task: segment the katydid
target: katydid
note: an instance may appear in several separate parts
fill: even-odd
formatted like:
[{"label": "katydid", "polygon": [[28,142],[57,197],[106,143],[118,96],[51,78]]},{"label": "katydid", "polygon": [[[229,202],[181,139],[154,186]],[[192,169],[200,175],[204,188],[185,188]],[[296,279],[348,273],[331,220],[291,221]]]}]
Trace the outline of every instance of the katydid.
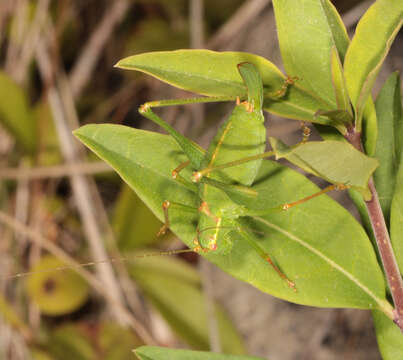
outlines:
[{"label": "katydid", "polygon": [[[247,89],[247,99],[242,102],[237,98],[235,107],[230,116],[221,127],[212,141],[206,152],[196,144],[179,133],[155,114],[150,108],[155,107],[198,102],[227,101],[232,98],[200,98],[180,100],[165,100],[146,103],[140,107],[140,113],[165,129],[178,143],[182,148],[189,160],[173,171],[173,175],[182,182],[186,182],[178,173],[189,164],[194,170],[193,182],[198,184],[194,188],[198,193],[200,200],[199,208],[194,210],[199,212],[199,218],[194,251],[214,251],[225,254],[231,249],[231,232],[235,230],[239,231],[244,239],[249,242],[286,282],[294,289],[294,283],[289,280],[272,261],[269,255],[248,237],[247,231],[240,227],[236,220],[240,216],[249,216],[249,210],[242,205],[242,201],[235,201],[232,195],[236,198],[256,195],[249,187],[255,180],[263,157],[274,155],[264,153],[266,145],[266,130],[264,125],[263,106],[263,86],[261,78],[255,66],[250,63],[241,63],[237,67]],[[164,233],[169,227],[168,208],[174,206],[184,206],[167,200],[162,204],[165,216],[165,224],[159,233]],[[285,84],[275,95],[280,98],[286,91],[286,87],[293,81],[289,78]],[[235,166],[229,166],[234,159],[246,159]],[[214,171],[210,170],[221,166],[226,168]]]},{"label": "katydid", "polygon": [[[244,205],[245,197],[251,198],[257,195],[251,187],[256,177],[263,158],[274,156],[274,152],[265,152],[266,142],[266,132],[264,124],[263,107],[263,85],[259,72],[252,63],[242,63],[237,66],[247,90],[247,99],[242,102],[236,97],[236,105],[231,114],[218,131],[206,151],[196,144],[179,133],[150,109],[156,107],[205,102],[227,101],[235,99],[227,97],[213,98],[206,97],[177,100],[165,100],[148,102],[140,107],[139,112],[147,118],[164,128],[178,143],[189,159],[172,171],[172,176],[194,190],[199,195],[199,207],[190,210],[198,212],[199,216],[196,235],[194,240],[195,246],[191,251],[202,252],[214,251],[225,255],[232,247],[231,233],[236,230],[286,282],[288,286],[295,290],[295,285],[274,263],[270,257],[248,234],[248,229],[241,227],[237,219],[242,217],[263,215],[273,211],[286,210],[305,201],[334,189],[339,189],[341,185],[332,185],[315,194],[295,202],[281,205],[274,208],[269,206],[265,209],[256,210],[248,208]],[[164,233],[170,227],[169,216],[169,208],[176,207],[188,207],[184,205],[171,202],[167,199],[162,205],[166,222],[158,234]],[[280,101],[285,94],[288,86],[293,84],[295,78],[288,77],[281,88],[273,94],[274,101]],[[194,170],[191,182],[181,177],[178,172],[190,165]],[[309,135],[309,129],[304,126],[304,134],[302,142],[306,141]]]}]

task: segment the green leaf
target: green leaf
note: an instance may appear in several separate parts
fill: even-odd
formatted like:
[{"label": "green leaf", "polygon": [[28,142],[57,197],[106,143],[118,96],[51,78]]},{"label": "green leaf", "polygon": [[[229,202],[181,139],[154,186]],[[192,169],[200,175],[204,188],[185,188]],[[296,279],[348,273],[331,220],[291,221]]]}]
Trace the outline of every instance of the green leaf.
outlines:
[{"label": "green leaf", "polygon": [[[232,250],[228,255],[216,254],[212,251],[202,254],[232,276],[249,283],[267,293],[296,303],[324,307],[378,308],[391,316],[391,307],[385,298],[385,283],[371,244],[363,229],[347,211],[327,196],[322,196],[286,211],[271,213],[260,220],[250,221],[241,225],[258,229],[251,235],[254,241],[271,256],[283,272],[296,284],[297,292],[292,291],[254,248],[234,233]],[[159,218],[163,220],[162,202],[167,199],[196,208],[200,205],[197,195],[172,179],[171,172],[177,165],[185,160],[178,146],[169,136],[113,125],[87,125],[75,131],[75,135],[87,146],[117,170]],[[265,209],[303,198],[318,191],[317,187],[299,173],[271,161],[264,161],[253,188],[258,194],[258,198],[244,204],[250,208],[260,207]],[[170,214],[171,228],[188,246],[193,247],[198,217],[197,210],[172,208]],[[190,179],[190,170],[185,169],[183,176]]]},{"label": "green leaf", "polygon": [[54,316],[67,314],[72,312],[79,308],[86,300],[89,294],[89,289],[87,284],[83,278],[70,268],[63,271],[48,271],[67,266],[62,261],[52,255],[47,255],[42,257],[38,263],[32,268],[26,284],[28,294],[38,307],[42,313]]},{"label": "green leaf", "polygon": [[323,140],[327,140],[342,141],[347,142],[347,141],[342,135],[342,134],[333,127],[315,124],[314,126],[315,128],[319,133]]},{"label": "green leaf", "polygon": [[125,58],[119,61],[115,66],[123,69],[140,71],[155,77],[172,85],[190,91],[210,96],[246,96],[246,88],[237,69],[238,63],[247,62],[254,64],[258,69],[261,75],[267,91],[273,92],[279,89],[282,85],[285,77],[276,66],[267,60],[259,56],[247,53],[237,52],[216,52],[208,50],[175,50],[177,51],[153,52],[136,55]]},{"label": "green leaf", "polygon": [[353,119],[351,115],[348,111],[344,110],[332,110],[328,111],[322,110],[318,110],[315,114],[315,116],[319,116],[319,115],[327,117],[330,119],[334,127],[338,129],[341,134],[346,135],[347,133],[347,126],[352,123]]},{"label": "green leaf", "polygon": [[[393,246],[397,262],[399,266],[401,273],[403,272],[403,206],[403,161],[401,156],[400,163],[398,173],[396,179],[395,189],[392,200],[391,204],[390,223],[390,231],[392,246]],[[403,118],[401,118],[401,123],[403,120]]]},{"label": "green leaf", "polygon": [[367,101],[364,107],[363,115],[362,130],[362,140],[366,154],[370,156],[374,156],[376,149],[376,145],[378,134],[378,129],[376,112],[374,103],[371,97],[366,100]]},{"label": "green leaf", "polygon": [[[250,283],[259,288],[270,288],[267,292],[294,302],[307,301],[310,305],[327,307],[340,306],[344,301],[347,307],[355,307],[360,296],[373,298],[367,291],[370,288],[378,288],[383,295],[381,274],[370,243],[364,232],[345,210],[327,196],[322,196],[288,210],[269,214],[260,219],[250,219],[245,222],[254,230],[255,239],[272,257],[289,278],[296,283],[297,293],[292,297],[280,287],[274,285],[273,281],[282,282],[277,276],[270,279],[271,285],[259,283],[260,277]],[[307,181],[305,177],[275,163],[266,161],[253,189],[259,193],[258,198],[245,203],[246,207],[256,209],[266,209],[268,204],[277,205],[295,201],[317,192],[318,188]],[[230,273],[234,274],[237,268],[257,261],[244,254],[251,254],[246,245],[236,240],[231,256],[226,257],[226,267],[231,269]],[[376,278],[370,278],[366,272],[370,269],[378,269],[373,274]],[[337,283],[345,289],[341,292],[331,287]],[[256,275],[254,266],[250,266],[247,273]],[[235,250],[242,258],[234,264],[236,257]],[[364,252],[366,260],[360,257]],[[347,278],[352,282],[348,285]]]},{"label": "green leaf", "polygon": [[[186,264],[173,258],[165,258],[147,257],[129,266],[129,273],[139,287],[154,306],[158,310],[178,336],[194,348],[208,351],[209,347],[208,327],[204,296],[200,288],[200,278],[193,268]],[[219,330],[220,342],[225,352],[235,354],[241,354],[245,352],[241,338],[221,307],[216,304],[215,313]]]},{"label": "green leaf", "polygon": [[[132,250],[160,240],[156,235],[159,229],[162,225],[160,221],[156,218],[132,190],[130,187],[123,183],[120,193],[117,199],[112,218],[112,225],[116,238],[119,249],[123,250]],[[142,223],[142,226],[137,225]]]},{"label": "green leaf", "polygon": [[[376,113],[374,104],[372,99],[368,99],[367,103],[364,109],[363,121],[363,125],[362,140],[364,146],[365,152],[368,156],[374,156],[376,147],[377,135],[378,134]],[[330,126],[324,126],[317,124],[314,125],[324,140],[328,140],[347,141],[342,135]],[[335,121],[339,120],[336,117]]]},{"label": "green leaf", "polygon": [[136,338],[132,331],[126,328],[121,327],[115,323],[111,322],[109,323],[103,323],[98,325],[96,339],[96,348],[101,355],[97,357],[106,360],[126,360],[131,358],[132,349],[135,347],[143,344],[140,340]]},{"label": "green leaf", "polygon": [[4,73],[0,71],[0,121],[5,127],[15,138],[18,144],[23,147],[26,151],[31,152],[36,148],[36,139],[37,141],[35,122],[25,94],[21,87],[18,85]]},{"label": "green leaf", "polygon": [[228,355],[216,353],[186,350],[172,349],[167,348],[163,347],[149,346],[143,346],[134,350],[135,355],[137,356],[139,360],[265,360],[257,357],[248,356],[244,356]]},{"label": "green leaf", "polygon": [[369,179],[379,164],[378,160],[367,156],[354,148],[351,144],[344,142],[330,140],[322,141],[312,141],[289,148],[275,138],[270,138],[271,145],[276,153],[276,158],[285,158],[304,170],[324,179],[333,184],[343,184],[359,191],[368,199],[370,199],[370,194],[367,185]]},{"label": "green leaf", "polygon": [[350,103],[346,86],[344,77],[343,70],[340,60],[336,47],[333,46],[331,50],[331,67],[332,81],[335,93],[336,101],[337,105],[337,109],[346,111],[350,116],[351,121],[353,116],[351,109]]},{"label": "green leaf", "polygon": [[46,345],[49,352],[55,359],[62,360],[69,360],[73,359],[78,360],[91,360],[97,358],[94,350],[88,338],[83,330],[72,324],[65,324],[50,332],[50,336]]},{"label": "green leaf", "polygon": [[237,69],[238,63],[249,62],[256,66],[262,78],[264,87],[264,109],[280,116],[324,124],[332,124],[328,119],[320,117],[314,119],[314,113],[319,109],[325,107],[326,103],[314,94],[309,93],[299,87],[299,81],[288,87],[286,96],[274,100],[273,95],[283,87],[286,78],[274,64],[259,56],[252,54],[240,52],[216,52],[208,50],[176,50],[178,51],[155,52],[136,55],[122,59],[117,63],[116,67],[143,72],[179,88],[208,96],[215,96],[246,97],[246,88]]},{"label": "green leaf", "polygon": [[382,209],[386,222],[389,223],[390,208],[395,185],[401,151],[403,144],[403,135],[398,136],[403,128],[399,129],[399,124],[402,120],[402,116],[399,74],[396,72],[389,76],[379,94],[375,103],[379,127],[379,135],[376,148],[376,156],[380,163],[380,165],[374,174],[374,179]]},{"label": "green leaf", "polygon": [[379,349],[383,360],[395,360],[403,358],[403,335],[400,330],[392,320],[387,317],[381,312],[374,310],[372,314],[374,322]]},{"label": "green leaf", "polygon": [[[111,164],[127,184],[133,189],[140,198],[159,219],[163,221],[162,202],[167,199],[171,201],[187,205],[194,208],[198,207],[198,197],[185,186],[173,179],[171,173],[177,166],[187,160],[175,141],[170,137],[155,133],[125,127],[104,124],[100,126],[94,125],[87,125],[77,130],[73,133],[88,147],[104,160]],[[194,225],[198,218],[196,212],[181,210],[177,211],[184,219],[178,223],[180,231],[190,235],[195,233],[196,226]],[[190,177],[190,169],[186,168],[181,172],[181,176]]]},{"label": "green leaf", "polygon": [[392,0],[378,0],[371,6],[358,23],[354,37],[347,51],[344,66],[346,82],[350,97],[355,110],[356,118],[356,129],[361,132],[361,119],[363,114],[364,106],[369,96],[377,75],[394,39],[398,32],[403,22],[403,2]]},{"label": "green leaf", "polygon": [[328,110],[336,109],[336,101],[332,85],[331,66],[331,48],[336,47],[342,60],[349,41],[346,30],[336,10],[329,0],[302,1],[298,0],[273,0],[280,48],[285,69],[287,74],[301,78],[300,86],[310,92],[322,98],[327,105],[321,108]]},{"label": "green leaf", "polygon": [[[362,195],[357,191],[349,188],[348,192],[351,199],[353,201],[356,208],[360,216],[360,218],[362,225],[366,231],[370,239],[373,244],[375,250],[378,254],[378,250],[375,237],[373,233],[373,231],[371,221],[369,217],[366,205]],[[381,261],[380,257],[378,261]]]},{"label": "green leaf", "polygon": [[13,308],[13,306],[7,302],[7,301],[3,294],[0,294],[0,316],[2,320],[6,322],[11,326],[15,328],[28,336],[30,330],[27,325],[21,318]]}]

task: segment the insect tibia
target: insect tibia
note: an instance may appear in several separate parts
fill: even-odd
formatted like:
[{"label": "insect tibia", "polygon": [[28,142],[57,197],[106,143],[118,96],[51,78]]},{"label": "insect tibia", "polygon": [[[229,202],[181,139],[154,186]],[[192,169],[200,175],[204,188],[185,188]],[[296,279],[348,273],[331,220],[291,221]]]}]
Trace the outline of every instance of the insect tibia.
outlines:
[{"label": "insect tibia", "polygon": [[203,177],[208,174],[213,172],[214,171],[220,170],[232,167],[253,161],[266,158],[275,156],[275,152],[271,151],[270,152],[266,152],[262,154],[259,154],[247,157],[226,163],[214,166],[208,167],[207,167],[202,170],[197,171],[192,174],[192,181],[196,183],[200,182]]},{"label": "insect tibia", "polygon": [[157,237],[164,235],[169,229],[170,223],[169,221],[168,210],[171,204],[170,203],[168,200],[165,200],[162,205],[165,221],[163,225],[159,230],[157,234]]},{"label": "insect tibia", "polygon": [[247,241],[252,248],[258,253],[260,257],[270,265],[273,270],[277,273],[279,277],[285,281],[288,287],[290,287],[293,291],[297,292],[296,288],[295,283],[288,278],[283,271],[281,271],[279,267],[274,263],[270,255],[255,241],[250,237],[249,232],[249,228],[247,232],[245,228],[239,228],[238,230],[243,239]]},{"label": "insect tibia", "polygon": [[288,279],[286,275],[274,264],[272,260],[268,254],[266,254],[265,260],[268,262],[281,278],[286,281],[287,285],[294,291],[297,292],[297,290],[295,286],[295,283]]},{"label": "insect tibia", "polygon": [[163,120],[156,114],[150,109],[154,106],[163,106],[168,100],[167,101],[151,102],[143,104],[139,109],[139,112],[144,116],[158,125],[170,134],[175,140],[182,149],[187,156],[191,164],[196,168],[200,167],[200,165],[204,157],[204,151],[199,145],[185,137],[173,128],[173,127]]},{"label": "insect tibia", "polygon": [[282,210],[287,210],[294,206],[299,205],[312,199],[328,192],[335,190],[339,191],[340,190],[344,190],[349,188],[349,186],[344,184],[332,184],[323,189],[318,192],[301,199],[294,202],[284,204],[280,206]]}]

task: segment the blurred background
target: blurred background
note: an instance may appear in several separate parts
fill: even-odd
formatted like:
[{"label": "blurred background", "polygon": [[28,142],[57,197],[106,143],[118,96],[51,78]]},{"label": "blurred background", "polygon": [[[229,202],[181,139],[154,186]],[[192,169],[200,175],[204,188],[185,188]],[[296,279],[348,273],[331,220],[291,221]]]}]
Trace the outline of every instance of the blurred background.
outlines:
[{"label": "blurred background", "polygon": [[[230,277],[193,254],[185,256],[159,256],[158,252],[183,248],[182,243],[170,234],[158,239],[156,233],[161,225],[136,196],[107,165],[85,150],[71,134],[72,130],[89,123],[115,123],[156,131],[161,131],[137,113],[138,106],[149,100],[185,97],[190,95],[139,73],[116,69],[112,66],[123,57],[149,51],[195,48],[252,52],[265,57],[282,69],[271,2],[266,0],[0,0],[0,326],[0,359],[104,359],[117,360],[135,358],[130,350],[142,344],[149,344],[261,356],[270,359],[380,359],[369,312],[352,310],[317,309],[295,305],[276,299]],[[205,147],[232,105],[168,107],[159,113],[178,130]],[[290,144],[302,138],[299,122],[267,115],[269,132]],[[357,21],[373,1],[334,0],[341,15],[351,36]],[[403,41],[400,33],[378,78],[378,89],[391,71],[403,69],[402,51]]]}]

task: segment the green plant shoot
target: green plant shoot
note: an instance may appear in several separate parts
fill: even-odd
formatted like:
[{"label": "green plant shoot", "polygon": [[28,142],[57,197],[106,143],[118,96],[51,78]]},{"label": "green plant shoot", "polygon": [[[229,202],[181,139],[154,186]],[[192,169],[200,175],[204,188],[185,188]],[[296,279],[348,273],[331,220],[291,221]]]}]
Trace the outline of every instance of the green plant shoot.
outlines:
[{"label": "green plant shoot", "polygon": [[[140,112],[168,132],[168,136],[117,125],[88,125],[75,131],[75,135],[101,158],[110,163],[160,220],[166,221],[160,232],[170,229],[188,245],[188,251],[200,252],[224,270],[264,291],[296,303],[324,306],[346,306],[346,293],[340,291],[340,286],[351,288],[350,281],[359,294],[354,297],[354,306],[367,308],[377,306],[390,315],[390,307],[376,296],[380,290],[368,283],[367,263],[375,259],[367,238],[363,239],[354,221],[341,213],[337,204],[325,198],[312,202],[307,200],[336,188],[351,187],[366,193],[368,179],[377,165],[377,161],[366,156],[348,144],[337,141],[307,141],[308,132],[304,134],[303,142],[290,148],[270,139],[273,151],[264,153],[265,135],[248,140],[247,136],[254,126],[256,132],[264,131],[263,120],[250,122],[250,117],[259,118],[261,82],[264,86],[264,106],[271,102],[279,107],[288,101],[298,84],[291,86],[295,79],[285,77],[273,87],[265,74],[266,68],[261,66],[260,58],[241,53],[220,53],[196,51],[185,51],[186,58],[197,66],[196,71],[203,70],[202,80],[218,70],[223,97],[214,97],[153,101],[140,106]],[[181,135],[153,112],[153,107],[236,100],[236,105],[233,113],[213,140],[208,151]],[[260,160],[270,156],[283,157],[309,172],[334,184],[318,192],[310,182],[290,169],[275,162]],[[145,71],[158,77],[168,74],[177,80],[188,79],[185,62],[166,72],[158,72],[159,67],[152,60]],[[353,238],[361,238],[360,251],[356,247],[349,258],[341,253],[341,245],[349,247],[349,233],[341,235],[345,226],[351,229],[357,228]],[[364,267],[351,266],[351,261],[364,253],[369,253]],[[162,56],[161,66],[168,64],[171,53],[155,53],[158,58]],[[238,84],[236,91],[226,92],[225,85]],[[139,54],[118,64],[136,63]],[[346,163],[355,165],[352,172],[345,173]],[[306,203],[288,214],[285,210],[302,203]],[[316,270],[325,266],[328,278]],[[315,225],[329,223],[333,225],[329,228]],[[245,174],[236,172],[237,168],[244,168]],[[239,132],[231,131],[235,123]],[[334,233],[334,224],[337,224],[338,233]],[[200,61],[203,55],[209,62]],[[333,241],[324,241],[333,235]],[[247,133],[242,127],[248,125]],[[195,75],[195,82],[201,78]],[[298,289],[299,294],[290,289]]]}]

